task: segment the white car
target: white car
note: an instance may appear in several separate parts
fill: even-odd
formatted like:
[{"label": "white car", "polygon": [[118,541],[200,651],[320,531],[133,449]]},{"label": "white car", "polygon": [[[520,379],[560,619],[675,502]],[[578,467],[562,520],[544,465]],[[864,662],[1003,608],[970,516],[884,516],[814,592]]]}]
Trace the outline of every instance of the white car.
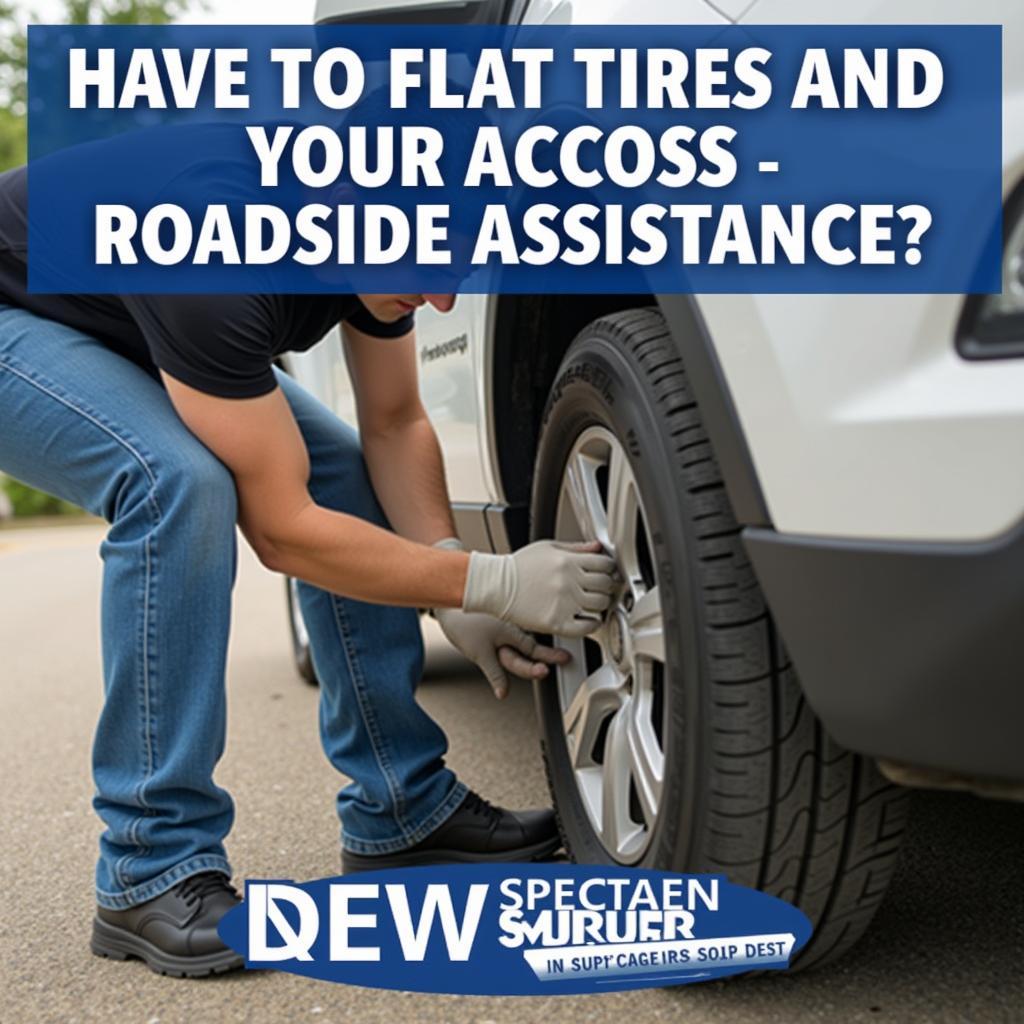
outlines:
[{"label": "white car", "polygon": [[[481,549],[508,551],[535,537],[601,537],[630,581],[629,592],[595,636],[574,643],[575,663],[535,692],[544,757],[567,848],[576,860],[721,873],[789,900],[808,913],[816,932],[796,963],[803,968],[838,957],[863,933],[886,891],[905,826],[907,784],[946,786],[1020,798],[1024,790],[1024,229],[1024,7],[1016,0],[576,0],[319,0],[319,21],[662,24],[791,23],[1003,23],[1005,47],[1004,191],[1006,204],[1005,288],[1002,297],[721,295],[462,296],[452,315],[419,314],[423,393],[442,440],[463,539]],[[321,345],[288,367],[344,417],[355,417],[339,345]]]}]

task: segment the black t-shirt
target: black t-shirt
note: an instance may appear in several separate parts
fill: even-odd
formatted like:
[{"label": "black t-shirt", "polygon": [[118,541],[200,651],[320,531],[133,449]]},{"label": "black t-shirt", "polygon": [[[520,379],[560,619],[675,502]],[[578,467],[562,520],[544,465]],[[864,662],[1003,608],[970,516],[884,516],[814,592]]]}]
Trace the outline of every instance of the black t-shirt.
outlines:
[{"label": "black t-shirt", "polygon": [[273,390],[276,384],[272,368],[275,358],[286,351],[306,351],[342,320],[371,336],[394,339],[411,331],[415,321],[412,313],[391,324],[374,318],[356,295],[64,295],[30,294],[27,287],[28,179],[26,166],[0,175],[0,302],[16,306],[87,333],[159,378],[158,369],[204,393],[227,398],[257,397]]}]

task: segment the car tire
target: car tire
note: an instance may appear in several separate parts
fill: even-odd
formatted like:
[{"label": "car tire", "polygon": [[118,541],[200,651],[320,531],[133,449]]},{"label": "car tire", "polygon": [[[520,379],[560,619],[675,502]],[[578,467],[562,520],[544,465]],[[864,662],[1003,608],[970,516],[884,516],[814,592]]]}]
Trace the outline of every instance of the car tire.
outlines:
[{"label": "car tire", "polygon": [[533,539],[583,540],[597,535],[616,556],[628,584],[594,640],[558,640],[575,652],[573,663],[534,687],[544,762],[566,849],[578,863],[619,863],[680,872],[712,872],[787,900],[806,912],[814,928],[813,938],[794,958],[794,967],[805,968],[839,958],[863,934],[883,897],[897,860],[906,814],[906,791],[884,780],[871,761],[837,746],[808,706],[750,565],[688,377],[663,316],[655,309],[638,309],[601,318],[580,332],[561,365],[543,418],[532,497]]},{"label": "car tire", "polygon": [[287,606],[294,665],[300,678],[310,685],[318,686],[319,682],[313,662],[308,633],[302,615],[297,592],[297,581],[289,577],[286,581]]}]

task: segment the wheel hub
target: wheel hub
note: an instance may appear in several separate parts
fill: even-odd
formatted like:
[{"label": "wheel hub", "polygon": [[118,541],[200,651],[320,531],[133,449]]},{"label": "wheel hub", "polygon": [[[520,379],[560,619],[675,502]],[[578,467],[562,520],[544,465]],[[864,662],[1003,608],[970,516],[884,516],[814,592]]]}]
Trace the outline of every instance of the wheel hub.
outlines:
[{"label": "wheel hub", "polygon": [[620,669],[628,672],[630,668],[628,653],[628,633],[629,629],[624,610],[620,608],[611,613],[608,625],[608,647],[612,659]]}]

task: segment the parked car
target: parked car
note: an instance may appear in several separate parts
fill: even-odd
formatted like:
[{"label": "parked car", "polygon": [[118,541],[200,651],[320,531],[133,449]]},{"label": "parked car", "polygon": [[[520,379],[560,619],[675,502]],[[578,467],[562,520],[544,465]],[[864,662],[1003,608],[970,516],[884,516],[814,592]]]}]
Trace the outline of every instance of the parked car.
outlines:
[{"label": "parked car", "polygon": [[[567,850],[579,861],[716,872],[787,899],[807,912],[816,930],[795,965],[809,967],[837,958],[862,935],[886,892],[904,831],[909,783],[1020,797],[1024,789],[1024,630],[1024,189],[1024,7],[1008,0],[848,1],[790,0],[319,0],[319,21],[580,23],[1003,23],[1005,46],[1005,289],[1002,297],[714,295],[463,296],[450,316],[421,313],[418,326],[423,392],[443,443],[461,536],[478,549],[509,552],[534,537],[599,538],[616,556],[630,587],[595,636],[572,643],[574,663],[534,690],[544,759]],[[289,368],[343,416],[353,417],[352,395],[337,344],[296,357]]]}]

